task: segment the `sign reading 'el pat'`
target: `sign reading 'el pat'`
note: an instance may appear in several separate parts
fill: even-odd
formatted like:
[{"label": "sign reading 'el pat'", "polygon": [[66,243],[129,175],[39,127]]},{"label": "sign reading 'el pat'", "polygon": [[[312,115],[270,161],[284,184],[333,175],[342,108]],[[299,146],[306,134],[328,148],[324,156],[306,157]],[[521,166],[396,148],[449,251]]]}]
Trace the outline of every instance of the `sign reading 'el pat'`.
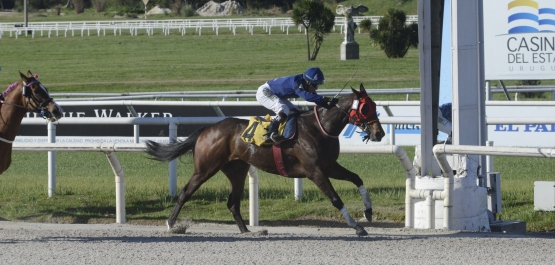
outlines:
[{"label": "sign reading 'el pat'", "polygon": [[488,0],[483,2],[484,20],[485,79],[490,80],[528,80],[553,79],[555,72],[555,0]]}]

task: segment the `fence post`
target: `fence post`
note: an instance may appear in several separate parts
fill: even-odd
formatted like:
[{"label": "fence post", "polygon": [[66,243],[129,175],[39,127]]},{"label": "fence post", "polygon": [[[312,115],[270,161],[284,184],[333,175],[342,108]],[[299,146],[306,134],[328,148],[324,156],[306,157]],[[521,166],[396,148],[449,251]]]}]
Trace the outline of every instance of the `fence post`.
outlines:
[{"label": "fence post", "polygon": [[125,216],[126,214],[125,205],[125,180],[124,173],[123,169],[116,156],[113,152],[105,152],[107,158],[112,168],[115,175],[116,197],[116,223],[123,224],[127,221]]},{"label": "fence post", "polygon": [[[168,167],[169,165],[169,196],[176,196],[177,192],[177,159],[173,159],[175,160],[170,161]],[[171,143],[177,141],[177,126],[175,122],[171,122],[169,125],[169,142]]]},{"label": "fence post", "polygon": [[294,181],[294,194],[295,200],[302,200],[303,195],[302,182],[302,178],[295,178]]},{"label": "fence post", "polygon": [[251,226],[258,226],[259,224],[258,190],[259,190],[258,181],[259,177],[258,176],[257,170],[254,166],[250,166],[248,173],[249,177],[249,213],[250,211],[249,224]]},{"label": "fence post", "polygon": [[[56,189],[56,153],[53,151],[48,151],[48,197],[51,197],[55,195]],[[53,122],[48,122],[47,128],[48,132],[48,143],[55,143],[56,141],[56,126]]]}]

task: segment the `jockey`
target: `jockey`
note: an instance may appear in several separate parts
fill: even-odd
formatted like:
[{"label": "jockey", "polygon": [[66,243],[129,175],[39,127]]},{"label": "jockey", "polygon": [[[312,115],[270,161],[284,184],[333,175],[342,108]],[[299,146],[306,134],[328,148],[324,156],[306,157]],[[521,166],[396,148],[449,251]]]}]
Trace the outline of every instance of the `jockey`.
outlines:
[{"label": "jockey", "polygon": [[316,92],[318,86],[323,84],[325,80],[323,72],[318,68],[309,68],[305,73],[301,74],[277,78],[267,82],[258,88],[256,95],[256,99],[260,104],[276,113],[276,117],[271,121],[265,141],[267,143],[279,143],[286,139],[278,133],[278,127],[281,122],[285,122],[287,117],[292,114],[298,113],[297,107],[288,100],[290,98],[302,98],[307,101],[316,103],[318,105],[328,109],[336,105],[338,98],[331,99],[326,97],[319,96]]}]

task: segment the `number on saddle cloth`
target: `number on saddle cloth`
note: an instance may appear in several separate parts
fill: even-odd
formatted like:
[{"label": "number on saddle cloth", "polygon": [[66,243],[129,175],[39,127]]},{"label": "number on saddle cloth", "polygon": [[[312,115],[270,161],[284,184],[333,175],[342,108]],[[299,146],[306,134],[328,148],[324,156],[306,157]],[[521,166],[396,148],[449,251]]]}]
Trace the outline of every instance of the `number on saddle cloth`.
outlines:
[{"label": "number on saddle cloth", "polygon": [[[265,135],[271,122],[268,118],[264,119],[253,115],[249,121],[248,125],[241,135],[241,139],[248,143],[252,143],[261,146],[265,144]],[[285,123],[279,125],[278,132],[286,138],[289,139],[293,138],[295,136],[296,128],[296,122],[298,114],[296,115],[290,115]]]}]

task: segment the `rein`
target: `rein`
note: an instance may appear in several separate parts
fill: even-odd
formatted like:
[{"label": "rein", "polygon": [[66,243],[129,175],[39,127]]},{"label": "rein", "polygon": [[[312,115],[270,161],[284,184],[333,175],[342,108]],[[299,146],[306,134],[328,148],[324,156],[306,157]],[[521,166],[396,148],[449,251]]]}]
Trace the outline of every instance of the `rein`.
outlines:
[{"label": "rein", "polygon": [[[378,121],[380,119],[374,119],[369,121],[365,123],[361,122],[359,122],[363,117],[359,114],[358,103],[356,103],[356,107],[351,109],[351,114],[344,110],[339,108],[343,113],[349,117],[349,123],[350,123],[357,126],[364,130],[368,129],[368,125],[370,125]],[[328,134],[324,128],[320,119],[318,115],[317,108],[318,107],[314,106],[314,113],[318,124],[321,130],[324,134],[325,135],[332,138],[338,138],[339,136],[340,135],[335,136]]]},{"label": "rein", "polygon": [[323,127],[323,126],[320,119],[318,115],[317,108],[318,107],[314,106],[314,113],[319,126],[321,130],[324,134],[325,135],[332,138],[338,138],[339,134],[338,136],[334,136],[327,133]]}]

